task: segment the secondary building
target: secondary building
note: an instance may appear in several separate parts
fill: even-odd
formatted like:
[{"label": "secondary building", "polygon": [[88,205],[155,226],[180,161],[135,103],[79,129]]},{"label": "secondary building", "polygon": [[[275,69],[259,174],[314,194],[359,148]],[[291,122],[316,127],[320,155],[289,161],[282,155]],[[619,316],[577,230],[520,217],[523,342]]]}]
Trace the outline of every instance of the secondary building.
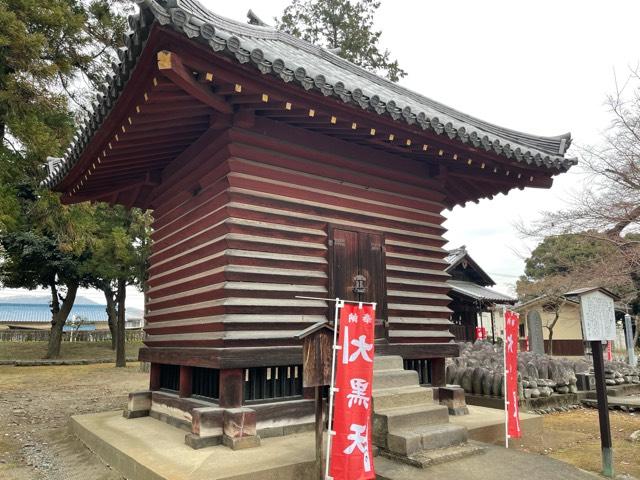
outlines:
[{"label": "secondary building", "polygon": [[[562,356],[583,356],[589,349],[589,343],[584,341],[582,327],[579,294],[593,290],[600,290],[619,301],[619,296],[603,288],[586,287],[568,292],[560,297],[541,296],[516,305],[514,310],[520,313],[520,326],[521,338],[538,336],[544,340],[544,352]],[[529,314],[536,313],[540,316],[541,332],[533,332],[537,328],[529,318]],[[624,314],[624,308],[616,309],[616,318],[621,319]],[[624,348],[624,332],[622,338],[617,347]],[[552,330],[552,350],[550,346],[550,326]]]},{"label": "secondary building", "polygon": [[[35,330],[49,330],[51,326],[51,319],[52,315],[50,306],[45,303],[24,303],[12,301],[10,302],[0,302],[0,328]],[[64,328],[65,331],[75,331],[108,330],[108,320],[105,306],[93,303],[76,303],[72,308]],[[140,329],[143,325],[142,311],[128,308],[125,321],[125,329]]]},{"label": "secondary building", "polygon": [[451,331],[455,337],[456,341],[467,342],[472,342],[481,337],[494,342],[504,336],[504,313],[506,306],[515,304],[518,300],[488,287],[494,286],[495,282],[478,264],[468,253],[465,246],[450,251],[446,259],[448,265],[445,271],[452,277],[447,281],[452,290],[448,293],[452,300],[449,307],[452,311],[451,316]]}]

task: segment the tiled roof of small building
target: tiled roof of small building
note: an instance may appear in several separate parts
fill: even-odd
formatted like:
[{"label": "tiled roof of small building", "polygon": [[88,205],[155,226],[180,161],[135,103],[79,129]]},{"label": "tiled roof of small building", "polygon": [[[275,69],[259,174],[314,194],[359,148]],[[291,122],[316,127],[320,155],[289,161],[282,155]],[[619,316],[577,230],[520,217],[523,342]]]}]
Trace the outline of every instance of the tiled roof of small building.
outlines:
[{"label": "tiled roof of small building", "polygon": [[[4,303],[0,302],[0,324],[21,323],[47,323],[51,322],[51,311],[49,305],[45,304],[11,303]],[[107,322],[107,314],[104,305],[94,304],[83,305],[74,305],[69,315],[68,320],[72,320],[75,318],[80,318],[88,322]],[[136,309],[131,309],[131,312],[127,312],[127,318],[137,318],[142,316],[142,312]]]},{"label": "tiled roof of small building", "polygon": [[81,127],[60,165],[51,173],[44,183],[51,188],[60,182],[78,160],[82,152],[117,100],[134,68],[154,22],[170,27],[195,41],[206,44],[214,51],[227,56],[240,63],[255,66],[257,74],[269,75],[357,106],[365,110],[434,132],[454,140],[493,152],[510,160],[563,171],[576,163],[575,159],[564,158],[565,153],[571,142],[570,134],[548,137],[527,134],[498,126],[463,113],[382,78],[324,49],[270,27],[241,23],[216,15],[194,0],[136,0],[140,7],[140,14],[130,17],[129,22],[131,30],[125,37],[126,46],[119,51],[119,62],[113,64],[114,74],[108,80],[94,105],[93,113]]},{"label": "tiled roof of small building", "polygon": [[449,264],[448,270],[449,269],[456,264],[463,258],[468,254],[466,250],[466,246],[462,246],[448,251],[448,255],[445,257],[445,261]]},{"label": "tiled roof of small building", "polygon": [[516,304],[517,299],[485,287],[470,282],[454,280],[450,280],[446,283],[450,285],[453,291],[476,300],[481,300],[500,303]]}]

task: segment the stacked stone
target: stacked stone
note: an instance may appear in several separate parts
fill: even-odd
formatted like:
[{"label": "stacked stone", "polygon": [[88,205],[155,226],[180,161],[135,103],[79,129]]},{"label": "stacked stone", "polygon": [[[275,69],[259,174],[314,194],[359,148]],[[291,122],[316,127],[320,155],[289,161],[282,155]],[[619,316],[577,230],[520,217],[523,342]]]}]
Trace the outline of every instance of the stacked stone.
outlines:
[{"label": "stacked stone", "polygon": [[473,344],[467,343],[461,344],[461,352],[460,356],[449,361],[446,370],[446,380],[448,384],[460,385],[466,393],[471,393],[494,396],[504,396],[504,370],[501,349],[499,353],[491,343],[479,341]]},{"label": "stacked stone", "polygon": [[577,380],[573,362],[569,360],[555,357],[527,352],[520,352],[518,362],[518,367],[523,379],[523,393],[525,399],[543,397],[548,397],[555,393],[560,394],[577,393]]},{"label": "stacked stone", "polygon": [[[613,361],[611,362],[605,361],[605,381],[607,385],[613,386],[623,384],[629,384],[633,383],[638,384],[640,383],[640,367],[636,367],[634,368],[624,362],[618,361]],[[590,367],[589,371],[593,373],[593,367]]]},{"label": "stacked stone", "polygon": [[[518,357],[519,387],[520,398],[528,398],[548,397],[554,394],[573,394],[578,392],[576,373],[584,373],[592,371],[592,362],[586,358],[570,359],[528,352],[520,352]],[[446,380],[448,384],[460,385],[466,393],[496,396],[504,396],[504,387],[503,350],[501,345],[494,345],[483,340],[473,343],[461,343],[461,356],[447,361]],[[640,383],[640,368],[633,368],[623,362],[605,362],[605,370],[607,385],[615,385],[625,383]]]}]

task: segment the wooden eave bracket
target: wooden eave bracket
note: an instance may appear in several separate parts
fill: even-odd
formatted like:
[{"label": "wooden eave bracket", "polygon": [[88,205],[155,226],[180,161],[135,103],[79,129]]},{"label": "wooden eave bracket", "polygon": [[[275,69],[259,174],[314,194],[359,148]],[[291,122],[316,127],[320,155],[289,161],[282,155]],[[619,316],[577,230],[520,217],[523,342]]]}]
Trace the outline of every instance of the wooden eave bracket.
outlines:
[{"label": "wooden eave bracket", "polygon": [[157,63],[159,72],[188,94],[205,104],[222,113],[233,114],[233,107],[226,102],[224,98],[217,95],[210,90],[207,85],[199,82],[197,80],[185,66],[179,56],[170,51],[162,50],[157,53]]}]

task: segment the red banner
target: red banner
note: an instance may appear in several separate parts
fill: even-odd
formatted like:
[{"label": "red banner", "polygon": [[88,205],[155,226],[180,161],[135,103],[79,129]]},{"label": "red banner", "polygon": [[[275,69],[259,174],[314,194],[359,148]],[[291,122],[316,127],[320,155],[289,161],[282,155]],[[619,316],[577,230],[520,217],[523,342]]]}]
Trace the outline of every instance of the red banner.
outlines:
[{"label": "red banner", "polygon": [[505,351],[505,392],[507,403],[507,433],[510,438],[521,438],[521,428],[519,418],[518,393],[518,352],[519,330],[519,314],[507,310],[505,316],[505,322],[506,326],[505,331],[506,338],[504,347]]},{"label": "red banner", "polygon": [[337,351],[336,379],[335,386],[333,432],[335,432],[331,445],[330,476],[336,480],[362,480],[375,478],[371,438],[371,422],[374,344],[375,311],[372,305],[345,304],[341,310],[339,326],[339,344],[341,349]]}]

